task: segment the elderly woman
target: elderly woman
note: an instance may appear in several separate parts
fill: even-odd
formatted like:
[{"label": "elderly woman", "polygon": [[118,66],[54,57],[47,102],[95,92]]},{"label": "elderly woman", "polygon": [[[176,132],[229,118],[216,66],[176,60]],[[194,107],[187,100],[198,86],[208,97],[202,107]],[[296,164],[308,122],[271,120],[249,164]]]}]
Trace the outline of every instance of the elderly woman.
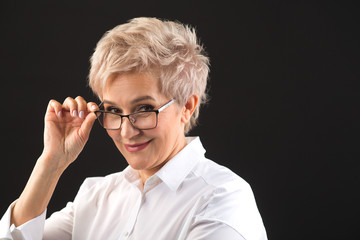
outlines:
[{"label": "elderly woman", "polygon": [[[206,89],[209,62],[197,40],[194,30],[178,23],[150,18],[136,18],[107,32],[99,42],[91,59],[91,67],[88,84],[101,100],[101,105],[86,101],[81,97],[67,98],[62,104],[52,99],[49,103],[45,117],[44,149],[21,196],[9,207],[0,223],[0,238],[11,239],[156,239],[211,239],[239,240],[268,239],[250,187],[244,180],[228,169],[204,157],[205,151],[198,137],[185,137],[186,133],[195,126],[201,104],[206,100]],[[47,206],[60,177],[65,170],[78,156],[88,139],[92,126],[97,118],[130,166],[122,171],[104,177],[90,178],[85,180],[73,202],[69,202],[63,209],[45,220]]]}]

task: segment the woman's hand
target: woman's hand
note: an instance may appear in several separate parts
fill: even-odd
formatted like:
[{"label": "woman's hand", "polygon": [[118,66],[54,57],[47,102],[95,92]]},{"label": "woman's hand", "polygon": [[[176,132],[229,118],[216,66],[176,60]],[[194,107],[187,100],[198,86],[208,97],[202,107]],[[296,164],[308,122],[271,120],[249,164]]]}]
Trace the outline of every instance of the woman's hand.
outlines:
[{"label": "woman's hand", "polygon": [[49,102],[45,117],[44,142],[44,147],[43,156],[45,156],[46,162],[46,166],[49,170],[58,171],[63,171],[75,160],[82,150],[89,137],[91,129],[96,118],[93,112],[98,109],[98,106],[92,102],[87,103],[80,95],[74,99],[70,97],[66,98],[62,105],[53,99]]},{"label": "woman's hand", "polygon": [[99,108],[95,103],[88,103],[80,96],[74,99],[69,97],[61,104],[53,99],[49,102],[45,117],[44,142],[44,149],[43,153],[38,160],[28,181],[23,192],[13,207],[11,218],[11,222],[18,226],[40,215],[47,207],[59,179],[62,173],[77,157],[82,150],[89,137],[92,126],[96,118],[93,112]]}]

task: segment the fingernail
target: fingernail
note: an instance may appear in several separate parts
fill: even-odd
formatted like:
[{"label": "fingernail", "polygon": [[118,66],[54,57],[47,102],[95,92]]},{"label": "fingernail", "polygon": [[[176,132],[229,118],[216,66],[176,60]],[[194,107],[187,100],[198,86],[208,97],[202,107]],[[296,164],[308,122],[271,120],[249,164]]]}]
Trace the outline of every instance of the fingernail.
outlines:
[{"label": "fingernail", "polygon": [[84,117],[84,112],[82,111],[79,112],[79,117],[82,118]]},{"label": "fingernail", "polygon": [[91,107],[94,111],[96,109],[96,105],[92,105]]},{"label": "fingernail", "polygon": [[77,110],[73,110],[73,117],[77,117]]},{"label": "fingernail", "polygon": [[61,117],[62,113],[60,110],[57,114],[59,118]]}]

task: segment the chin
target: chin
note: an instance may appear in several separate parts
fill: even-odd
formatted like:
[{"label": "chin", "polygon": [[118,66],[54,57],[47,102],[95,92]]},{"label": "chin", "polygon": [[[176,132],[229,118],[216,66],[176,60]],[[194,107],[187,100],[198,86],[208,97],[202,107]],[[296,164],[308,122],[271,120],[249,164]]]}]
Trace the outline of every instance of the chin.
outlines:
[{"label": "chin", "polygon": [[138,170],[142,170],[147,169],[150,167],[147,165],[149,162],[149,161],[143,158],[133,157],[128,157],[130,158],[126,158],[126,159],[128,163],[133,169]]},{"label": "chin", "polygon": [[142,170],[150,168],[155,156],[154,157],[152,153],[153,143],[152,141],[146,148],[139,151],[132,152],[127,150],[125,146],[123,144],[119,143],[115,144],[127,162],[133,169],[138,170]]},{"label": "chin", "polygon": [[120,151],[125,159],[132,168],[136,170],[141,170],[146,168],[147,163],[151,162],[150,161],[149,158],[149,154],[143,154],[146,152],[128,152],[125,148]]}]

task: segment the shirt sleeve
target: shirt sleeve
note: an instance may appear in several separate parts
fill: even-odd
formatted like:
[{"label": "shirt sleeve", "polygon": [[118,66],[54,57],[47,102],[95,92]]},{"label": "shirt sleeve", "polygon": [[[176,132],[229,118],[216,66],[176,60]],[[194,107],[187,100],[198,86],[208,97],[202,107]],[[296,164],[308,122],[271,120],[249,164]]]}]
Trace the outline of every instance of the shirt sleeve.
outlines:
[{"label": "shirt sleeve", "polygon": [[43,230],[46,216],[46,210],[39,216],[17,227],[13,223],[10,227],[11,212],[15,202],[9,206],[6,212],[3,216],[0,222],[0,239],[5,239],[18,240],[29,239],[38,240],[42,239]]},{"label": "shirt sleeve", "polygon": [[45,227],[43,235],[43,239],[46,240],[60,239],[65,240],[70,240],[72,236],[72,232],[74,215],[74,204],[70,201],[62,210],[54,213],[45,221]]},{"label": "shirt sleeve", "polygon": [[15,224],[10,226],[11,218],[11,212],[14,205],[16,201],[11,204],[2,218],[0,222],[0,240],[6,239],[17,240],[39,240],[43,239],[48,240],[62,239],[66,240],[72,238],[72,234],[74,217],[74,207],[78,199],[88,192],[89,189],[98,182],[98,180],[103,178],[87,178],[81,186],[76,197],[75,198],[74,202],[69,202],[61,211],[53,213],[47,220],[46,217],[46,210],[39,216],[15,228]]},{"label": "shirt sleeve", "polygon": [[43,239],[47,240],[56,239],[71,239],[73,219],[73,203],[69,202],[65,208],[60,211],[53,214],[45,222],[46,214],[46,210],[39,216],[17,227],[13,224],[10,226],[11,213],[14,203],[10,205],[0,222],[0,239],[23,240],[31,239],[32,240],[39,240]]},{"label": "shirt sleeve", "polygon": [[45,222],[45,227],[43,237],[44,240],[56,240],[60,239],[65,240],[71,240],[73,232],[74,226],[74,219],[76,206],[81,205],[81,198],[87,195],[94,185],[96,185],[99,180],[104,179],[101,177],[91,177],[93,178],[88,178],[84,181],[79,190],[73,202],[68,202],[65,208],[60,211],[53,213]]},{"label": "shirt sleeve", "polygon": [[214,239],[241,240],[267,240],[266,232],[260,215],[256,205],[255,199],[250,186],[244,181],[232,181],[216,188],[214,190],[209,196],[205,197],[204,203],[195,214],[188,234],[186,240],[202,239],[210,240]]},{"label": "shirt sleeve", "polygon": [[226,224],[220,222],[214,221],[208,220],[210,221],[201,221],[203,222],[197,224],[190,232],[186,239],[187,240],[216,240],[220,239],[233,240],[246,240],[243,236],[231,227]]}]

